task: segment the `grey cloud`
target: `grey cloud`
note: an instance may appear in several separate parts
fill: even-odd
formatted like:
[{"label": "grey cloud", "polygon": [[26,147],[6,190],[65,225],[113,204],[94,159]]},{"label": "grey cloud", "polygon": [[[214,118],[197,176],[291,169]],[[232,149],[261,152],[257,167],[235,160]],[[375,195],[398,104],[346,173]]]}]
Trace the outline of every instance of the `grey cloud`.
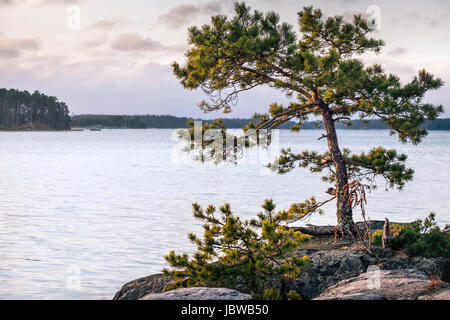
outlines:
[{"label": "grey cloud", "polygon": [[117,37],[112,41],[112,48],[123,51],[155,51],[163,49],[165,47],[159,42],[153,40],[149,38],[144,38],[135,33],[127,33],[129,34],[124,34]]},{"label": "grey cloud", "polygon": [[0,0],[0,6],[9,6],[14,4],[17,2],[14,0]]},{"label": "grey cloud", "polygon": [[145,38],[135,33],[129,33],[120,35],[113,39],[111,44],[112,48],[122,51],[184,51],[187,47],[184,45],[166,45],[158,41],[156,41],[150,38]]},{"label": "grey cloud", "polygon": [[100,20],[91,24],[88,28],[90,29],[94,29],[107,30],[111,29],[115,27],[119,24],[119,21],[115,20]]},{"label": "grey cloud", "polygon": [[9,58],[18,56],[18,54],[19,54],[17,50],[13,48],[3,47],[0,43],[0,57],[2,57]]},{"label": "grey cloud", "polygon": [[38,40],[30,38],[26,39],[11,39],[4,37],[0,32],[0,57],[6,57],[10,58],[19,56],[23,51],[38,51],[40,48],[40,43]]},{"label": "grey cloud", "polygon": [[171,9],[165,14],[159,16],[156,23],[164,24],[172,28],[178,28],[187,24],[192,20],[202,15],[206,15],[217,14],[227,6],[231,2],[223,1],[211,1],[201,4],[183,4],[176,6]]},{"label": "grey cloud", "polygon": [[387,54],[390,56],[396,57],[394,56],[400,56],[406,54],[407,50],[407,49],[402,47],[397,47],[397,48],[390,50]]},{"label": "grey cloud", "polygon": [[440,21],[435,19],[427,18],[426,23],[430,26],[435,27],[439,25],[440,23]]}]

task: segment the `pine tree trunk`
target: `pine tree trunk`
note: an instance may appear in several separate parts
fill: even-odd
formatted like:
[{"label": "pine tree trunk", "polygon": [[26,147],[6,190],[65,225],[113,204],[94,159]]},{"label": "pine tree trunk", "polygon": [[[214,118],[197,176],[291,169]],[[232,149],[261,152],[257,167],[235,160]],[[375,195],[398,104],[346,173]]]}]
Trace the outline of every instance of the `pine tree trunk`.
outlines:
[{"label": "pine tree trunk", "polygon": [[328,106],[322,102],[320,106],[323,118],[330,155],[335,167],[336,175],[336,185],[337,209],[338,229],[346,235],[350,232],[354,233],[354,223],[352,215],[352,210],[351,206],[348,202],[348,196],[345,192],[345,187],[348,183],[347,165],[339,147],[334,121]]}]

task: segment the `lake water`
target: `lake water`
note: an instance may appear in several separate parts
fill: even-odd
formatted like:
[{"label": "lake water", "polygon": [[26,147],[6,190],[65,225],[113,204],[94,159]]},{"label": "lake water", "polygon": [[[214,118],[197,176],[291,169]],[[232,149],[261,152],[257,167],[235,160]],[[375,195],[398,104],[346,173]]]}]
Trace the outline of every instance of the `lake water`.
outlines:
[{"label": "lake water", "polygon": [[[318,176],[300,168],[287,175],[268,175],[263,168],[266,161],[246,161],[238,166],[226,164],[216,166],[190,162],[177,156],[177,143],[173,138],[173,130],[144,130],[104,130],[100,132],[0,132],[0,298],[41,299],[110,299],[125,282],[160,271],[164,264],[163,256],[171,250],[192,252],[193,248],[186,238],[187,232],[201,232],[201,225],[192,218],[191,203],[196,201],[205,206],[211,203],[217,206],[229,201],[234,212],[244,217],[255,216],[265,198],[273,198],[279,209],[288,208],[291,202],[303,200],[313,195],[324,200],[328,197],[324,192],[328,187]],[[385,193],[383,183],[368,196],[367,214],[372,220],[388,217],[393,221],[408,221],[426,216],[430,211],[435,211],[440,224],[450,223],[450,181],[450,132],[433,131],[419,147],[400,143],[386,131],[339,131],[340,143],[355,152],[366,151],[375,146],[393,147],[409,155],[408,166],[416,170],[414,180],[401,192],[394,190]],[[282,130],[280,134],[280,147],[291,146],[294,151],[311,150],[326,151],[326,140],[317,141],[321,131],[304,131],[297,134]],[[336,221],[333,204],[329,204],[325,215],[313,217],[308,223],[333,225]]]}]

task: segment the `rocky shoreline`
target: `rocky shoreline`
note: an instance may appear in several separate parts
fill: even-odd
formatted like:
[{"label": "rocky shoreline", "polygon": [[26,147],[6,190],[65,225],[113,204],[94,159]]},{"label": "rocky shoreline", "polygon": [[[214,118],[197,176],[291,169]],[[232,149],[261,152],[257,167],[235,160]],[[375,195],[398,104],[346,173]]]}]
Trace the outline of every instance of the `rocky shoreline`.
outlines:
[{"label": "rocky shoreline", "polygon": [[[330,250],[309,249],[297,251],[297,256],[307,255],[311,258],[309,268],[297,279],[274,279],[268,282],[266,286],[272,288],[297,291],[303,299],[334,300],[423,300],[431,299],[450,300],[450,258],[438,258],[410,257],[400,254],[396,254],[390,249],[381,250],[384,259],[380,262],[363,251],[347,248],[339,248]],[[169,287],[173,280],[160,274],[155,274],[128,282],[115,294],[113,300],[243,300],[252,299],[251,295],[245,294],[245,284],[238,281],[233,289],[221,288],[184,288],[168,291]]]}]

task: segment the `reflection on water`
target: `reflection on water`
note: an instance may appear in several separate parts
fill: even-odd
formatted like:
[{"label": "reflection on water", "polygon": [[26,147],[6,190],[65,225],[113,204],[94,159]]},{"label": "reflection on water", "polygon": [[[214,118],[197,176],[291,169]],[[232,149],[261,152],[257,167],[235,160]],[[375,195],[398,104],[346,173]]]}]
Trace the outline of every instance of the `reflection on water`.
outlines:
[{"label": "reflection on water", "polygon": [[[100,132],[1,132],[0,138],[0,298],[17,298],[110,299],[124,282],[160,271],[164,264],[163,255],[174,249],[180,251],[193,250],[185,237],[188,232],[201,230],[200,224],[192,219],[191,202],[196,201],[203,205],[230,203],[234,212],[246,217],[256,214],[265,198],[273,198],[279,208],[287,208],[290,203],[315,195],[325,200],[327,186],[316,176],[300,168],[284,176],[262,174],[264,163],[220,166],[173,162],[175,143],[171,138],[173,130],[146,130],[104,130]],[[366,151],[374,146],[393,147],[409,155],[408,165],[416,170],[415,178],[402,192],[394,191],[384,192],[383,184],[369,195],[367,213],[372,219],[384,219],[385,215],[393,221],[405,221],[424,216],[435,210],[440,224],[450,223],[449,200],[450,132],[431,132],[425,142],[418,146],[400,144],[385,131],[339,131],[341,145],[357,152]],[[280,146],[292,146],[293,152],[306,149],[326,151],[326,141],[317,139],[322,133],[318,131],[304,131],[299,134],[281,131]],[[335,224],[334,207],[331,203],[326,209],[327,215],[313,217],[309,222],[315,224]]]}]

